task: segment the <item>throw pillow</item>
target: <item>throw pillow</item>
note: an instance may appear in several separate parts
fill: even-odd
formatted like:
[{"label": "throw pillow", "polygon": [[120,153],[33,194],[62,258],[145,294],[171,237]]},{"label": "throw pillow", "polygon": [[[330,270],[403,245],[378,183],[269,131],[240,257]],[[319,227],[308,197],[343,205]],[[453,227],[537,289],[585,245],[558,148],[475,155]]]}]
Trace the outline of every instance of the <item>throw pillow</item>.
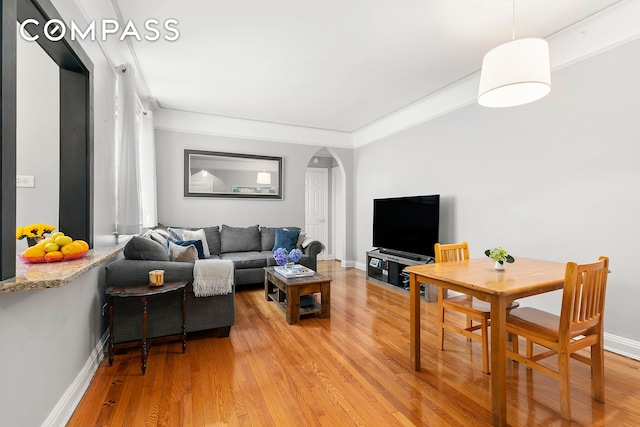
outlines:
[{"label": "throw pillow", "polygon": [[124,255],[126,259],[133,260],[146,260],[165,261],[169,261],[169,257],[165,248],[156,242],[147,237],[134,236],[126,243],[124,250]]},{"label": "throw pillow", "polygon": [[303,232],[301,231],[298,238],[296,246],[299,248],[302,247],[302,242],[305,240],[306,236],[306,232]]},{"label": "throw pillow", "polygon": [[260,233],[258,225],[247,227],[231,227],[226,225],[222,225],[221,234],[221,253],[237,252],[260,251],[261,245]]},{"label": "throw pillow", "polygon": [[179,228],[172,227],[168,227],[167,230],[172,240],[184,240],[183,235],[183,229]]},{"label": "throw pillow", "polygon": [[169,249],[170,257],[171,261],[184,262],[194,262],[198,259],[198,255],[196,247],[192,244],[187,246],[181,246],[177,244],[172,241],[169,241]]},{"label": "throw pillow", "polygon": [[186,247],[192,245],[196,248],[198,257],[200,259],[205,259],[209,257],[205,255],[203,245],[201,240],[170,240],[170,242],[180,246]]},{"label": "throw pillow", "polygon": [[198,240],[202,242],[203,251],[206,258],[211,255],[209,245],[208,247],[207,238],[205,232],[203,229],[192,231],[193,230],[183,229],[183,236],[184,240]]},{"label": "throw pillow", "polygon": [[284,228],[282,229],[277,229],[275,235],[275,243],[273,247],[274,251],[279,248],[285,248],[288,252],[297,247],[297,243],[300,232],[299,230],[289,230]]},{"label": "throw pillow", "polygon": [[297,227],[260,227],[261,241],[261,251],[267,251],[272,252],[275,242],[275,236],[276,230],[280,228],[284,228],[290,230],[301,230]]},{"label": "throw pillow", "polygon": [[141,236],[146,237],[147,237],[154,241],[158,243],[162,246],[166,248],[168,247],[167,240],[168,237],[163,236],[161,233],[153,229],[149,229]]}]

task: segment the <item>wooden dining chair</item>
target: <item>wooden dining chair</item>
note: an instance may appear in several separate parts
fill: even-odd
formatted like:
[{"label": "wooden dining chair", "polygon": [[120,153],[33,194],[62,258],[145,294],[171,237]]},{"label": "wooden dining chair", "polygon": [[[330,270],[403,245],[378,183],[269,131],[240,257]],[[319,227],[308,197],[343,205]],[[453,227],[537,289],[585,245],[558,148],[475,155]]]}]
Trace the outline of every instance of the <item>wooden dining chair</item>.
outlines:
[{"label": "wooden dining chair", "polygon": [[[587,264],[568,263],[566,268],[561,310],[558,316],[530,307],[519,308],[508,312],[506,320],[506,328],[512,335],[512,351],[507,350],[508,357],[558,381],[559,387],[561,416],[567,420],[571,420],[570,394],[570,359],[572,358],[591,366],[592,391],[593,399],[604,403],[604,374],[603,325],[604,305],[609,261],[608,257],[600,257],[598,262]],[[542,365],[537,362],[557,354],[557,371]],[[526,338],[526,356],[520,356],[517,335]],[[547,350],[542,353],[533,355],[533,347],[534,342]],[[591,347],[590,357],[575,352],[586,347]]]},{"label": "wooden dining chair", "polygon": [[[441,350],[444,350],[444,329],[461,334],[470,339],[481,341],[482,347],[483,373],[490,374],[489,356],[488,331],[490,316],[490,304],[467,295],[459,295],[445,298],[446,289],[438,286],[438,322],[438,338]],[[436,263],[447,262],[469,259],[468,242],[452,244],[435,244],[434,248]],[[462,328],[452,322],[448,322],[445,314],[447,310],[458,312],[466,316],[466,326]],[[473,325],[474,319],[480,324]],[[473,331],[480,331],[479,335]]]}]

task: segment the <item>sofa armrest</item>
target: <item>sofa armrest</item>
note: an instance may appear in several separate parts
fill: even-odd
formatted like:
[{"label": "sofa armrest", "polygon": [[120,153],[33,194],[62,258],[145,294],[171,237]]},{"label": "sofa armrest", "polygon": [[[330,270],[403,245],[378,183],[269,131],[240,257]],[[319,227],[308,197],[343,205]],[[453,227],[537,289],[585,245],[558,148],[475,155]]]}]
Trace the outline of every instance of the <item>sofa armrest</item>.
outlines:
[{"label": "sofa armrest", "polygon": [[194,264],[187,262],[155,261],[133,260],[121,259],[111,263],[106,266],[106,286],[144,285],[148,283],[149,278],[148,271],[159,269],[164,270],[164,280],[168,282],[182,280],[186,280],[190,285],[193,281],[193,270]]},{"label": "sofa armrest", "polygon": [[317,240],[306,240],[302,242],[302,250],[304,254],[314,258],[322,251],[323,247],[322,243]]}]

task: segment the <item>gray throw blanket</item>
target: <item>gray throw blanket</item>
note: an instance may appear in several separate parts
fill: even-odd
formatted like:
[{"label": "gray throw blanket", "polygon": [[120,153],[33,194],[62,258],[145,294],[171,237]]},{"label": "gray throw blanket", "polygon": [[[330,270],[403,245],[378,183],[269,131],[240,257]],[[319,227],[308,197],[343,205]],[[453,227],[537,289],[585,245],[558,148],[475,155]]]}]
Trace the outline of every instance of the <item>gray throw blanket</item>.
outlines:
[{"label": "gray throw blanket", "polygon": [[232,261],[228,260],[196,260],[193,273],[194,277],[193,286],[193,290],[196,297],[202,297],[220,295],[225,295],[231,293],[234,280],[234,266]]}]

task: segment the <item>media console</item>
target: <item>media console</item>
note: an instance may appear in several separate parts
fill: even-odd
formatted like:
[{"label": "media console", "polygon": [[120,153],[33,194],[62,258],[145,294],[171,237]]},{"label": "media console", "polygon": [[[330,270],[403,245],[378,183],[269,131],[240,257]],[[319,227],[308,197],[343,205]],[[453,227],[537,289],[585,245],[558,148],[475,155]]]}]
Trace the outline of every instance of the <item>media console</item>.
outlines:
[{"label": "media console", "polygon": [[[433,258],[429,256],[410,255],[411,258],[387,253],[378,249],[367,252],[367,279],[387,285],[391,285],[399,289],[409,291],[409,274],[403,271],[408,266],[426,264],[434,262]],[[437,301],[437,287],[430,285],[421,284],[421,294],[429,301]]]}]

